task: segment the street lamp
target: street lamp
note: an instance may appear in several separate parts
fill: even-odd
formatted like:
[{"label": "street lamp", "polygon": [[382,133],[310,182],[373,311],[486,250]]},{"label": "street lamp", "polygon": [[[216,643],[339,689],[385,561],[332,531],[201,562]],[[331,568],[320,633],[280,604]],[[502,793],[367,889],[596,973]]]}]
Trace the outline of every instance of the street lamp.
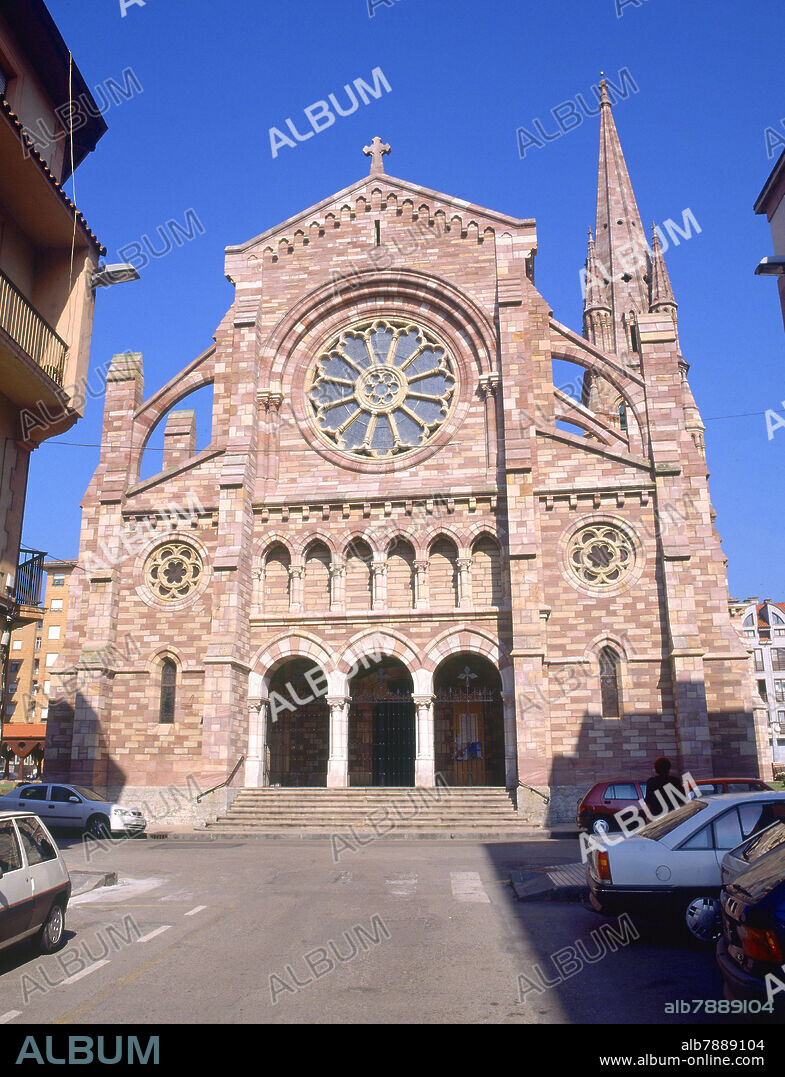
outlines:
[{"label": "street lamp", "polygon": [[763,258],[755,269],[755,275],[767,275],[778,276],[785,275],[785,256],[778,256],[767,256]]},{"label": "street lamp", "polygon": [[129,263],[120,263],[109,265],[100,265],[91,275],[91,285],[93,292],[99,287],[108,287],[118,283],[130,282],[140,279],[139,271]]}]

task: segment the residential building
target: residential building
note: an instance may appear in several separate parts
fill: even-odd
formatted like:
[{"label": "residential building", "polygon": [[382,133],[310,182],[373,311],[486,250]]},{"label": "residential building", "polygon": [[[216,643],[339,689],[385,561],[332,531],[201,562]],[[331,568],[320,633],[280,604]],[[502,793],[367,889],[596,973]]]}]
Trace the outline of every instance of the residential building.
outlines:
[{"label": "residential building", "polygon": [[780,301],[784,323],[785,321],[785,150],[776,163],[754,205],[755,214],[765,215],[770,224],[774,254],[763,258],[754,272],[759,275],[777,276]]},{"label": "residential building", "polygon": [[766,714],[774,764],[785,765],[785,603],[777,603],[767,598],[760,602],[755,598],[749,598],[738,604],[738,627],[748,647],[752,651],[756,688]]},{"label": "residential building", "polygon": [[43,603],[37,611],[27,609],[25,620],[12,630],[11,637],[0,750],[4,772],[21,778],[41,773],[50,699],[58,697],[63,687],[53,673],[59,661],[64,640],[68,611],[70,578],[76,566],[76,561],[50,561],[45,562],[46,581]]},{"label": "residential building", "polygon": [[7,654],[7,635],[20,607],[36,603],[38,597],[17,572],[30,453],[45,440],[70,428],[83,413],[94,305],[93,273],[105,251],[65,191],[64,184],[107,130],[99,108],[42,0],[0,0],[0,289],[0,634],[0,695]]}]

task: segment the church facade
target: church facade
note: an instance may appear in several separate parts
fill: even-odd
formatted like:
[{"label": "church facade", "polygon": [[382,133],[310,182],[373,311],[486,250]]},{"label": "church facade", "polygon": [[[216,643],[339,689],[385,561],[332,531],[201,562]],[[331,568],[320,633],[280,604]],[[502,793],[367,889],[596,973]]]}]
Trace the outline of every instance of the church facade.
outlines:
[{"label": "church facade", "polygon": [[[751,692],[750,658],[729,618],[725,560],[713,522],[701,423],[679,344],[676,306],[659,244],[647,244],[603,82],[596,235],[589,238],[583,334],[559,322],[535,286],[536,223],[482,208],[386,175],[382,141],[365,148],[371,173],[352,186],[249,242],[226,249],[226,271],[236,295],[207,352],[146,401],[140,354],[116,355],[108,378],[101,460],[84,499],[80,562],[73,584],[62,701],[50,708],[47,775],[126,794],[196,781],[206,790],[236,771],[233,786],[431,786],[435,783],[517,788],[520,808],[532,818],[568,819],[585,788],[602,776],[648,775],[653,757],[666,753],[694,776],[765,773],[767,736]],[[196,454],[194,414],[179,405],[185,396],[213,384],[212,444]],[[164,429],[163,469],[141,481],[141,455],[155,428]],[[553,384],[556,360],[573,363],[575,392]]]}]

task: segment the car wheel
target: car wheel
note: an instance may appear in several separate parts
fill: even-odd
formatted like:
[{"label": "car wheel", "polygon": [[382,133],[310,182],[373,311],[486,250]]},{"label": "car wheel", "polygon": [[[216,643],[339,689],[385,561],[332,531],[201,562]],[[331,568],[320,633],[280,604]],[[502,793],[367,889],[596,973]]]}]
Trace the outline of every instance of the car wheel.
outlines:
[{"label": "car wheel", "polygon": [[102,814],[94,814],[88,819],[87,830],[95,839],[108,838],[111,836],[109,829],[109,818]]},{"label": "car wheel", "polygon": [[39,948],[42,953],[50,954],[56,951],[62,942],[65,926],[65,912],[63,906],[57,901],[52,907],[40,933],[39,940]]},{"label": "car wheel", "polygon": [[591,833],[599,837],[603,837],[609,833],[611,829],[610,822],[604,817],[600,816],[598,817],[592,817],[589,821],[589,828]]},{"label": "car wheel", "polygon": [[691,899],[684,908],[684,926],[689,937],[699,942],[707,944],[715,942],[719,938],[722,929],[719,899],[711,897],[701,896]]}]

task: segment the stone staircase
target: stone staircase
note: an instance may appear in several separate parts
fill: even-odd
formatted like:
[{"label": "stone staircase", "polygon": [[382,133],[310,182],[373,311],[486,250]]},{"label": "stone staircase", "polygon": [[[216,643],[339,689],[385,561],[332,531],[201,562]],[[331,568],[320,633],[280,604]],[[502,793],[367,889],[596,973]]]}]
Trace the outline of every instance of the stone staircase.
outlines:
[{"label": "stone staircase", "polygon": [[211,832],[268,834],[281,836],[351,834],[392,837],[461,835],[486,838],[520,838],[522,829],[510,794],[501,787],[439,787],[431,789],[415,788],[370,787],[337,789],[269,787],[240,789],[228,811],[207,827]]}]

